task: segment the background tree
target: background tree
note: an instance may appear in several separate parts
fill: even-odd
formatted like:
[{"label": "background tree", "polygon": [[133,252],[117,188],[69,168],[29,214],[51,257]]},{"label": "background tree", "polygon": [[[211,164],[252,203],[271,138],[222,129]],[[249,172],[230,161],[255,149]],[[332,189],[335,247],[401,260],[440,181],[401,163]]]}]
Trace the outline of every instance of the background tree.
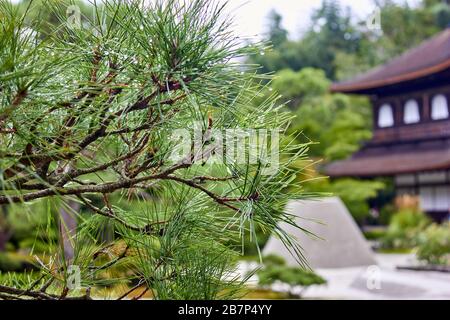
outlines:
[{"label": "background tree", "polygon": [[[254,83],[259,78],[254,71],[244,72],[237,58],[253,53],[255,48],[241,45],[228,31],[229,21],[221,17],[224,7],[211,1],[201,0],[180,3],[172,0],[147,3],[140,1],[106,1],[94,6],[94,15],[81,25],[66,24],[66,7],[73,2],[30,3],[24,11],[4,0],[0,1],[0,204],[26,212],[30,217],[37,214],[36,206],[44,206],[48,228],[54,225],[55,210],[62,207],[77,218],[78,224],[68,239],[73,249],[73,258],[63,254],[61,246],[50,247],[39,258],[39,271],[19,279],[13,274],[3,277],[0,292],[1,299],[87,299],[106,286],[126,284],[132,288],[119,298],[131,296],[139,286],[145,289],[135,299],[150,291],[153,297],[161,299],[214,299],[235,297],[242,283],[232,275],[240,238],[249,233],[254,237],[256,228],[275,233],[286,243],[302,265],[306,264],[297,242],[277,226],[279,221],[295,224],[283,210],[287,200],[304,197],[289,165],[294,161],[306,161],[306,145],[299,145],[279,128],[286,128],[291,116],[281,110],[274,97],[263,99],[257,107],[253,103],[265,89]],[[217,139],[217,131],[242,128],[273,130],[281,135],[280,141],[259,138],[258,153],[242,158],[254,145],[248,144],[238,152],[228,153],[232,147],[229,143],[223,146]],[[57,17],[60,24],[49,30],[36,15],[29,15],[43,6]],[[201,133],[179,158],[179,139],[187,138],[186,131]],[[277,170],[264,174],[272,160],[270,151],[280,144]],[[81,287],[73,286],[73,270],[80,275]],[[103,233],[106,227],[113,231],[112,237],[105,237]],[[219,157],[222,146],[226,152],[225,160],[221,162]],[[82,211],[76,210],[70,203],[77,203]],[[287,187],[298,192],[285,193]]]},{"label": "background tree", "polygon": [[[330,181],[319,173],[322,165],[335,160],[345,159],[358,150],[364,142],[371,138],[371,107],[369,101],[365,98],[330,93],[329,88],[331,82],[326,76],[324,70],[309,68],[305,68],[298,72],[286,69],[276,73],[271,86],[281,97],[296,116],[287,131],[295,134],[299,143],[310,143],[310,154],[317,162],[307,170],[297,169],[299,182],[307,179],[314,180],[304,186],[306,190],[316,192],[329,193],[340,196],[358,222],[362,222],[369,215],[369,207],[367,201],[377,196],[377,193],[386,186],[382,181],[366,181],[354,179],[339,179]],[[269,91],[269,95],[273,92]]]},{"label": "background tree", "polygon": [[278,15],[270,15],[269,32],[266,33],[265,40],[272,41],[273,49],[260,56],[251,57],[250,61],[260,64],[263,72],[275,72],[285,69],[299,70],[306,67],[312,67],[322,69],[331,80],[343,80],[383,63],[406,50],[415,46],[448,26],[450,22],[450,6],[447,0],[426,0],[421,2],[416,6],[411,6],[406,2],[401,2],[389,0],[374,0],[374,7],[380,8],[382,35],[377,31],[369,30],[366,25],[366,16],[361,20],[355,19],[350,8],[344,7],[336,0],[323,0],[320,7],[313,12],[310,24],[299,40],[290,40],[286,37],[279,37],[274,40],[271,35],[278,34],[283,19]]},{"label": "background tree", "polygon": [[268,24],[268,31],[266,36],[269,40],[274,46],[278,46],[282,44],[287,41],[288,31],[282,27],[284,26],[281,25],[282,21],[282,17],[277,11],[273,10],[271,10],[268,16],[269,23]]},{"label": "background tree", "polygon": [[[303,143],[310,142],[310,155],[322,163],[346,158],[358,150],[371,136],[372,118],[370,105],[367,100],[340,94],[332,94],[328,92],[330,82],[348,79],[381,64],[426,40],[447,26],[450,22],[447,12],[450,8],[448,1],[426,0],[412,6],[402,2],[386,0],[374,1],[374,7],[380,8],[382,33],[367,28],[366,16],[359,20],[354,17],[349,8],[342,7],[338,1],[324,0],[319,8],[312,13],[310,25],[297,41],[288,39],[284,42],[278,41],[263,55],[252,56],[249,60],[261,64],[263,72],[274,72],[276,76],[271,85],[273,90],[266,95],[277,93],[282,94],[282,99],[297,116],[290,125],[289,133],[301,132],[297,139]],[[368,200],[383,191],[383,195],[377,205],[381,206],[392,198],[391,182],[387,180],[371,182],[351,179],[328,181],[320,178],[321,164],[317,164],[315,170],[299,171],[300,179],[313,179],[315,183],[310,183],[305,187],[309,190],[327,192],[339,195],[344,201],[356,219],[361,223],[369,214]],[[271,41],[267,35],[265,40]],[[278,16],[277,21],[282,24]]]},{"label": "background tree", "polygon": [[[325,71],[328,77],[334,79],[336,70],[336,66],[334,62],[337,52],[355,53],[359,48],[360,35],[358,31],[352,23],[350,10],[342,8],[338,2],[334,0],[327,0],[322,2],[321,7],[314,12],[312,16],[310,25],[299,41],[288,40],[287,37],[280,37],[275,39],[273,43],[274,49],[268,52],[263,56],[252,57],[256,62],[262,65],[264,72],[275,71],[287,68],[297,71],[305,67],[310,67],[319,68]],[[269,31],[266,36],[265,40],[272,41],[272,35],[278,34],[281,22],[281,17],[272,15],[268,17],[273,21],[269,25]]]}]

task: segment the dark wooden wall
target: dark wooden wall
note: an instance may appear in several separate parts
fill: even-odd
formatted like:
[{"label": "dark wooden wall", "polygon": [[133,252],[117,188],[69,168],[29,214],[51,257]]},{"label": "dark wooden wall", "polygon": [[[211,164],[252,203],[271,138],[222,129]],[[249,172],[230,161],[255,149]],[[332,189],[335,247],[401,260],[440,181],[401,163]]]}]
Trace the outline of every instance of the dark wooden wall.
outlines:
[{"label": "dark wooden wall", "polygon": [[[374,125],[374,135],[370,144],[380,144],[419,140],[423,140],[436,139],[450,137],[450,118],[437,120],[431,119],[431,102],[433,97],[439,94],[445,94],[450,109],[450,85],[444,85],[430,89],[405,93],[389,96],[373,97],[374,115],[373,119]],[[414,99],[419,103],[420,122],[411,124],[407,124],[403,123],[403,111],[405,102],[410,99]],[[380,107],[385,103],[389,103],[393,108],[395,123],[393,127],[381,128],[378,127],[378,112]]]}]

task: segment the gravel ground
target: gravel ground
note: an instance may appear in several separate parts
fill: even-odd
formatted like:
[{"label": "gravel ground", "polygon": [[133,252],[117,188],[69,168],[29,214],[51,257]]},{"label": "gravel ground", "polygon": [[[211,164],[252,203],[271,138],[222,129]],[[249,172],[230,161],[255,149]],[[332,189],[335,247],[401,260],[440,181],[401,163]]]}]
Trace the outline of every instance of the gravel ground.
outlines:
[{"label": "gravel ground", "polygon": [[326,279],[328,283],[322,286],[315,286],[308,289],[303,295],[305,298],[322,299],[450,299],[450,273],[422,271],[397,270],[395,266],[407,265],[411,265],[416,263],[414,255],[406,254],[376,254],[377,266],[334,269],[319,269],[315,271]]},{"label": "gravel ground", "polygon": [[[370,266],[333,269],[316,269],[315,271],[327,280],[327,284],[318,286],[313,286],[302,292],[303,298],[310,299],[360,299],[364,300],[391,299],[450,299],[450,273],[423,271],[397,270],[395,266],[404,266],[418,264],[413,254],[375,254],[377,265]],[[241,262],[240,267],[240,273],[244,274],[259,265],[255,263]],[[271,287],[275,291],[287,291],[287,287],[282,284],[276,284]],[[250,280],[250,284],[257,285],[257,279],[254,275]],[[301,292],[302,288],[298,287],[295,291]]]}]

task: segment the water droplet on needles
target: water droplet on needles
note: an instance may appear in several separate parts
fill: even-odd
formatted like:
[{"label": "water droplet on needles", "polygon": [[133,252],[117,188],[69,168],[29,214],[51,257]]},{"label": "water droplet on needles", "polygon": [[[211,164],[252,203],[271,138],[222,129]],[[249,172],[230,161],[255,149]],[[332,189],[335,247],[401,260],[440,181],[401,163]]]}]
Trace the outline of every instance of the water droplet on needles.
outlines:
[{"label": "water droplet on needles", "polygon": [[144,30],[144,26],[142,25],[140,25],[140,30]]},{"label": "water droplet on needles", "polygon": [[262,51],[261,50],[260,55],[264,56],[266,54],[264,53],[266,52]]}]

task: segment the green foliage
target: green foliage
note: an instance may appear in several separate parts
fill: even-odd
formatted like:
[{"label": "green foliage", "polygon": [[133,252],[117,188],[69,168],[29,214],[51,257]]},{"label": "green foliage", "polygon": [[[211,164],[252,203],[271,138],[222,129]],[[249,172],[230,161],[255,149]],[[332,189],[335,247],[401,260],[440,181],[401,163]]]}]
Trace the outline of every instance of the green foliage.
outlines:
[{"label": "green foliage", "polygon": [[424,213],[410,209],[404,209],[393,215],[386,234],[382,239],[383,248],[392,249],[415,249],[418,259],[425,261],[429,264],[446,265],[450,265],[450,226],[448,222],[439,225],[435,223],[431,223],[431,221]]},{"label": "green foliage", "polygon": [[417,7],[410,6],[406,2],[404,5],[398,4],[393,1],[388,0],[383,2],[381,13],[381,19],[383,35],[376,40],[373,44],[374,49],[377,45],[382,47],[384,52],[376,49],[375,54],[379,54],[378,59],[385,60],[402,53],[407,49],[417,46],[421,42],[435,34],[446,27],[433,12],[434,8],[422,4]]},{"label": "green foliage", "polygon": [[396,206],[392,202],[385,205],[380,209],[379,215],[379,222],[383,225],[387,225],[389,224],[391,220],[393,215],[397,212]]},{"label": "green foliage", "polygon": [[290,69],[280,70],[276,75],[272,83],[272,88],[281,95],[284,100],[288,101],[288,105],[295,110],[305,101],[309,101],[318,97],[320,97],[326,94],[329,88],[330,82],[326,77],[322,70],[310,68],[305,68],[299,72],[295,72]]},{"label": "green foliage", "polygon": [[[277,73],[272,83],[272,88],[279,93],[296,115],[288,130],[293,134],[297,134],[297,141],[302,144],[311,142],[309,154],[327,162],[346,158],[359,149],[362,143],[370,139],[371,135],[371,107],[367,99],[340,94],[329,93],[330,81],[322,70],[306,68],[296,72],[289,70],[283,70]],[[379,181],[367,181],[352,179],[340,179],[333,181],[321,180],[309,183],[304,187],[309,191],[331,193],[340,196],[358,222],[362,221],[369,213],[368,200],[377,196],[377,192],[385,188],[385,184]],[[299,169],[300,181],[305,178],[304,173]]]},{"label": "green foliage", "polygon": [[402,209],[402,210],[394,214],[391,219],[386,235],[382,240],[382,244],[384,248],[402,249],[415,247],[417,243],[417,237],[431,222],[430,220],[423,212],[411,209]]},{"label": "green foliage", "polygon": [[[26,243],[30,245],[36,240],[50,244],[56,241],[58,236],[57,231],[57,226],[54,219],[53,212],[47,212],[48,206],[44,201],[42,201],[31,204],[26,208],[15,206],[9,206],[8,209],[7,221],[13,233],[13,241],[22,243],[21,248],[24,248],[24,244]],[[33,215],[28,213],[33,212]]]},{"label": "green foliage", "polygon": [[[60,16],[66,16],[66,10],[68,9],[59,5],[60,0],[23,0],[18,3],[18,8],[20,13],[26,13],[27,19],[27,23],[31,23],[35,19],[39,19],[41,23],[40,27],[43,32],[42,37],[51,32],[60,25]],[[73,0],[70,4],[77,6],[80,10],[82,21],[86,22],[88,21],[87,17],[92,18],[94,11],[89,3],[81,0]]]},{"label": "green foliage", "polygon": [[366,231],[364,231],[364,237],[368,240],[379,240],[386,236],[386,230],[383,228],[374,228]]},{"label": "green foliage", "polygon": [[3,272],[22,272],[26,270],[32,270],[36,267],[31,263],[31,259],[27,256],[19,254],[8,252],[0,252],[0,274]]},{"label": "green foliage", "polygon": [[432,6],[431,6],[430,10],[434,17],[439,28],[447,28],[450,22],[450,4],[442,2],[439,2]]},{"label": "green foliage", "polygon": [[393,215],[389,227],[393,231],[416,229],[423,229],[426,225],[430,223],[430,219],[422,212],[411,209],[404,209]]},{"label": "green foliage", "polygon": [[416,253],[418,258],[425,261],[430,264],[441,265],[450,265],[450,223],[447,222],[441,225],[436,224],[432,224],[429,226],[422,232],[418,235],[417,240],[418,244]]},{"label": "green foliage", "polygon": [[[226,247],[220,245],[215,241],[199,239],[196,242],[190,241],[182,248],[173,253],[172,257],[174,260],[175,269],[171,268],[167,270],[163,267],[158,271],[152,272],[152,276],[146,279],[151,283],[152,289],[160,299],[187,299],[191,300],[208,299],[229,299],[235,297],[241,283],[237,276],[230,271],[230,265],[234,265],[236,260],[230,256]],[[162,279],[169,270],[176,274],[172,279],[156,281],[158,278]],[[224,276],[234,281],[226,282],[222,281]]]},{"label": "green foliage", "polygon": [[277,73],[272,83],[272,87],[296,114],[289,129],[292,134],[302,133],[298,137],[298,141],[303,143],[311,141],[318,142],[310,146],[310,155],[331,160],[344,158],[350,155],[359,148],[362,142],[371,138],[371,123],[370,119],[371,113],[371,108],[367,99],[345,95],[329,93],[330,80],[325,77],[324,71],[310,68],[306,68],[296,72],[289,70],[283,70]]},{"label": "green foliage", "polygon": [[263,66],[263,72],[274,72],[287,68],[296,71],[306,67],[320,68],[325,71],[327,77],[333,80],[342,80],[350,78],[375,66],[381,64],[430,37],[446,27],[450,22],[450,4],[437,0],[425,1],[416,6],[389,0],[377,1],[377,6],[381,8],[381,22],[383,33],[376,31],[368,30],[366,26],[366,16],[359,20],[352,18],[353,14],[349,8],[344,8],[337,0],[323,0],[321,6],[313,13],[310,26],[298,41],[288,40],[285,36],[273,37],[272,34],[278,34],[281,22],[280,16],[272,17],[266,40],[274,40],[274,49],[263,56],[254,56],[250,60]]},{"label": "green foliage", "polygon": [[[359,21],[352,18],[350,9],[346,10],[336,1],[323,0],[321,6],[312,14],[310,26],[298,41],[287,40],[283,42],[277,41],[272,50],[263,55],[252,57],[250,61],[255,61],[263,66],[264,72],[277,72],[278,77],[273,82],[273,88],[280,93],[297,116],[290,126],[291,132],[302,132],[298,137],[299,141],[306,142],[313,141],[310,154],[327,162],[346,158],[359,149],[363,143],[371,138],[372,117],[370,104],[367,100],[326,93],[329,80],[338,81],[347,79],[385,62],[424,41],[446,27],[450,21],[450,4],[437,0],[427,0],[413,6],[395,1],[376,1],[381,10],[381,22],[382,32],[369,30],[366,25],[366,16]],[[308,190],[332,192],[342,197],[352,213],[360,223],[368,214],[367,200],[376,196],[378,191],[389,190],[389,184],[346,179],[329,183],[320,182],[306,186]],[[389,210],[383,210],[381,220],[386,224],[390,215]],[[277,16],[277,27],[282,23]],[[316,174],[308,177],[314,179]],[[321,69],[315,71],[309,68]],[[308,175],[302,173],[302,178]]]},{"label": "green foliage", "polygon": [[[338,51],[335,56],[335,64],[336,66],[335,77],[337,81],[344,81],[352,78],[369,70],[376,65],[375,58],[370,59],[367,54],[361,55],[356,55],[352,53],[349,53]],[[361,47],[368,46],[366,47],[371,47],[371,43],[361,43]],[[372,50],[372,48],[368,48],[367,50]],[[360,51],[364,51],[362,48]]]},{"label": "green foliage", "polygon": [[343,159],[359,150],[362,141],[368,141],[372,135],[370,131],[368,130],[367,121],[361,114],[348,109],[346,109],[339,112],[328,132],[324,133],[324,142],[329,143],[329,147],[326,149],[324,154],[326,159],[333,160]]},{"label": "green foliage", "polygon": [[[320,8],[314,12],[310,29],[308,30],[300,41],[290,41],[286,39],[282,42],[282,37],[276,38],[276,42],[273,43],[275,47],[273,52],[262,56],[251,57],[251,61],[261,64],[264,72],[277,71],[287,68],[297,71],[303,68],[308,67],[319,68],[325,71],[326,75],[333,79],[336,72],[336,65],[334,61],[336,56],[336,52],[342,51],[348,53],[355,52],[359,45],[359,33],[351,22],[350,12],[343,9],[336,0],[325,0]],[[271,34],[277,33],[279,22],[278,20],[278,24],[271,23],[271,28],[268,34],[267,40],[272,40]]]},{"label": "green foliage", "polygon": [[285,265],[286,263],[285,259],[283,257],[273,254],[268,255],[264,256],[262,260],[264,265],[266,266],[273,265]]},{"label": "green foliage", "polygon": [[[370,104],[367,100],[326,93],[329,80],[337,81],[346,80],[385,62],[422,42],[448,26],[450,22],[450,5],[444,1],[434,0],[426,0],[414,6],[389,0],[377,1],[377,5],[381,10],[381,22],[382,32],[369,30],[366,25],[366,16],[359,21],[353,18],[350,9],[345,9],[336,1],[324,0],[319,8],[312,14],[310,26],[298,41],[289,40],[276,42],[273,49],[263,55],[252,57],[249,61],[261,64],[263,72],[277,72],[278,77],[273,82],[273,88],[280,93],[297,116],[293,121],[290,128],[291,132],[301,132],[297,139],[303,142],[312,141],[310,154],[327,162],[346,158],[359,149],[363,143],[371,138],[372,117]],[[342,181],[322,182],[307,185],[308,190],[332,192],[342,197],[347,206],[358,221],[362,222],[369,212],[367,200],[376,196],[378,191],[389,190],[389,184],[374,182],[346,179]],[[381,213],[381,222],[386,224],[392,211],[385,208]],[[319,175],[315,174],[309,176],[302,172],[301,177],[314,179]],[[278,16],[276,26],[282,24]]]},{"label": "green foliage", "polygon": [[[0,284],[7,286],[19,287],[30,288],[32,284],[39,280],[39,273],[34,271],[27,271],[19,273],[17,272],[1,272],[0,270]],[[37,283],[40,284],[42,283]]]},{"label": "green foliage", "polygon": [[[242,247],[242,251],[246,256],[251,257],[259,257],[262,249],[263,249],[269,240],[271,235],[271,231],[263,229],[259,226],[255,226],[254,233],[245,235],[241,240],[243,242]],[[254,246],[256,242],[259,246]],[[250,226],[248,225],[245,227],[249,228]],[[259,258],[257,259],[259,262]]]},{"label": "green foliage", "polygon": [[287,41],[287,37],[288,33],[281,25],[282,18],[280,14],[274,10],[272,9],[269,14],[268,17],[268,30],[267,37],[273,45],[277,46]]},{"label": "green foliage", "polygon": [[41,241],[43,240],[38,240],[35,238],[27,238],[19,242],[19,249],[23,250],[25,253],[27,249],[28,250],[34,254],[43,253],[50,251],[51,251],[51,247],[52,245],[47,242]]},{"label": "green foliage", "polygon": [[277,281],[283,282],[292,286],[301,286],[306,287],[308,286],[324,284],[325,280],[321,277],[314,273],[300,268],[283,266],[269,266],[262,270],[257,273],[259,278],[259,283],[262,285],[269,285]]},{"label": "green foliage", "polygon": [[291,286],[300,286],[307,287],[313,285],[318,285],[326,283],[326,282],[323,278],[311,271],[301,268],[287,266],[283,258],[274,255],[270,255],[263,258],[264,267],[257,272],[260,285],[269,285],[279,281],[290,285]]},{"label": "green foliage", "polygon": [[19,271],[22,269],[22,265],[21,261],[12,257],[7,253],[4,253],[0,252],[0,271],[6,272],[9,271]]},{"label": "green foliage", "polygon": [[343,178],[330,181],[324,179],[310,184],[310,189],[319,192],[330,192],[341,198],[352,215],[358,223],[362,223],[364,219],[369,215],[369,211],[368,200],[376,197],[377,193],[385,187],[385,185],[382,181],[370,180],[362,180],[347,178]]}]

